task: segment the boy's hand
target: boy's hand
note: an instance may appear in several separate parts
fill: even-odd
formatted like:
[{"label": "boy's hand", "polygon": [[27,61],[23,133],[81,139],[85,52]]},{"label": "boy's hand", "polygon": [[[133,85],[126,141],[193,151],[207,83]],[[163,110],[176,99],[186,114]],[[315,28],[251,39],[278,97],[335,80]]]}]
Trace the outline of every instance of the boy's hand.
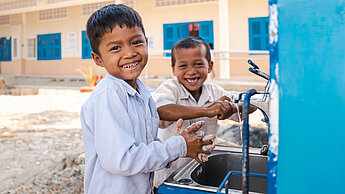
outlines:
[{"label": "boy's hand", "polygon": [[207,117],[211,118],[215,116],[217,116],[218,119],[222,120],[228,118],[233,114],[237,112],[236,107],[233,103],[229,102],[232,100],[229,97],[225,96],[223,96],[215,102],[205,108],[207,112]]},{"label": "boy's hand", "polygon": [[[209,150],[204,150],[201,148],[205,145],[210,145],[209,148],[213,150],[215,146],[211,144],[213,144],[212,140],[210,140],[202,141],[202,136],[195,134],[195,132],[199,130],[205,123],[205,121],[201,121],[194,123],[191,125],[185,130],[181,131],[182,123],[183,125],[183,120],[179,119],[177,122],[176,126],[175,135],[179,135],[183,136],[186,142],[187,146],[187,157],[190,157],[194,159],[198,162],[201,163],[208,160],[205,156],[200,158],[198,157],[198,153],[209,154],[212,152]],[[212,139],[214,139],[216,135],[213,135]]]},{"label": "boy's hand", "polygon": [[[254,105],[250,104],[249,109],[249,113],[252,113],[256,111],[257,109]],[[241,102],[239,102],[238,105],[239,111],[242,117],[242,115],[243,103]]]}]

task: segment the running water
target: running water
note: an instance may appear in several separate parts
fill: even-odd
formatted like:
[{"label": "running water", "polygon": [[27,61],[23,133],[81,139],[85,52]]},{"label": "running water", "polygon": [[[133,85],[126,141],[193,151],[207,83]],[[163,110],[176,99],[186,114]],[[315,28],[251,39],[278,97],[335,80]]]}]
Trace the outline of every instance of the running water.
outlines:
[{"label": "running water", "polygon": [[243,141],[242,137],[243,139],[242,134],[242,127],[243,125],[240,112],[239,110],[238,103],[234,103],[236,107],[238,116],[238,118],[240,125],[240,130],[241,140],[241,145],[243,143],[242,140]]}]

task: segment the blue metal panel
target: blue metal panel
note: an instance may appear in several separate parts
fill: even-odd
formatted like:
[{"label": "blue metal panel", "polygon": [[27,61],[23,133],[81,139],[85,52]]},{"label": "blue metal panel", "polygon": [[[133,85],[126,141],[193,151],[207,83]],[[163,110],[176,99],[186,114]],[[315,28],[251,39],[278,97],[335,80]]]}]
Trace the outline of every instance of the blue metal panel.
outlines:
[{"label": "blue metal panel", "polygon": [[82,59],[92,59],[91,53],[92,51],[91,46],[89,42],[89,40],[87,36],[86,31],[82,31],[82,37],[81,35],[82,39],[81,41],[82,43]]},{"label": "blue metal panel", "polygon": [[176,194],[180,193],[187,194],[209,194],[213,192],[200,191],[202,190],[200,190],[190,189],[178,187],[164,185],[160,185],[158,189],[158,194]]},{"label": "blue metal panel", "polygon": [[268,136],[269,140],[268,146],[269,146],[268,152],[267,175],[267,194],[275,194],[277,191],[277,176],[278,172],[279,172],[277,168],[278,160],[279,132],[279,83],[277,71],[279,70],[278,55],[278,21],[277,0],[270,0],[269,3],[269,39],[270,63],[270,87],[269,91],[270,95],[270,105],[269,132]]},{"label": "blue metal panel", "polygon": [[345,193],[344,179],[345,169],[345,156],[344,152],[345,144],[344,114],[345,106],[345,35],[345,0],[340,0],[302,0],[278,0],[279,24],[279,67],[279,71],[279,158],[277,180],[277,193]]}]

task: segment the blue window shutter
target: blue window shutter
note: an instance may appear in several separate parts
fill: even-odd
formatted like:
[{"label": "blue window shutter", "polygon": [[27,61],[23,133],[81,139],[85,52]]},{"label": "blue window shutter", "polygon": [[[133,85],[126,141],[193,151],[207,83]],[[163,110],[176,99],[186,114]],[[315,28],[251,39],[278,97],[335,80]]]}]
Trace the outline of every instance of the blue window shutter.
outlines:
[{"label": "blue window shutter", "polygon": [[8,54],[4,56],[6,56],[6,61],[11,61],[12,59],[12,55],[11,40],[11,36],[8,40],[7,38],[7,44],[6,45],[7,49],[4,50],[7,50],[6,54]]},{"label": "blue window shutter", "polygon": [[[170,50],[174,44],[176,40],[176,38],[175,38],[177,33],[176,26],[173,24],[163,24],[164,43],[164,50]],[[165,56],[171,56],[171,54],[170,53],[166,53]]]},{"label": "blue window shutter", "polygon": [[198,22],[199,24],[199,34],[200,38],[204,39],[208,44],[212,43],[214,46],[214,42],[213,27],[213,21],[206,21],[202,22]]},{"label": "blue window shutter", "polygon": [[82,59],[92,59],[91,53],[92,51],[91,46],[89,42],[89,40],[87,36],[86,31],[82,31]]},{"label": "blue window shutter", "polygon": [[0,61],[10,61],[12,60],[12,56],[11,41],[12,40],[11,37],[8,39],[5,38],[7,37],[4,37],[0,38]]},{"label": "blue window shutter", "polygon": [[189,36],[189,28],[188,23],[182,23],[178,26],[180,27],[180,31],[181,31],[180,35],[176,37],[175,43],[179,40],[181,39]]},{"label": "blue window shutter", "polygon": [[55,33],[53,34],[49,34],[37,35],[37,60],[60,60],[61,58],[61,33]]},{"label": "blue window shutter", "polygon": [[3,54],[4,50],[3,52],[4,48],[4,39],[2,36],[0,39],[0,61],[2,61],[4,57],[4,52]]},{"label": "blue window shutter", "polygon": [[[206,21],[204,22],[195,22],[183,23],[167,24],[163,24],[164,44],[164,50],[171,50],[171,49],[176,42],[181,39],[189,36],[189,24],[194,23],[199,23],[199,36],[205,40],[206,42],[214,44],[212,43],[214,42],[213,35],[213,21]],[[165,55],[167,56],[171,56],[170,53]]]},{"label": "blue window shutter", "polygon": [[54,54],[52,56],[53,59],[61,59],[61,33],[56,33],[58,34],[54,34],[53,37],[54,42],[53,47],[54,48],[53,51]]},{"label": "blue window shutter", "polygon": [[268,17],[258,17],[256,18],[250,18],[248,19],[249,27],[249,49],[252,50],[268,50],[268,42],[269,38],[268,27]]}]

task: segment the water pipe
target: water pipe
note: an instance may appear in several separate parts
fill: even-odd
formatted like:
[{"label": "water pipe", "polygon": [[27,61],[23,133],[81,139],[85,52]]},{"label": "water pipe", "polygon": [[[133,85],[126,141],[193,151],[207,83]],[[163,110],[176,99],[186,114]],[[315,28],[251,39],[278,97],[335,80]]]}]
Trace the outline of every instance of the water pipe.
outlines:
[{"label": "water pipe", "polygon": [[[230,177],[232,174],[241,175],[242,175],[242,172],[240,171],[229,171],[219,186],[217,190],[217,194],[221,194],[221,191],[225,184],[227,182],[225,190],[225,193],[228,194],[228,192],[230,181]],[[248,173],[248,175],[252,177],[256,177],[267,178],[267,175],[261,174],[252,173]]]},{"label": "water pipe", "polygon": [[259,68],[253,61],[249,60],[248,59],[248,63],[253,66],[253,68],[251,67],[250,66],[249,71],[267,80],[269,80],[269,75],[268,75],[260,70]]},{"label": "water pipe", "polygon": [[241,99],[242,95],[245,94],[244,100],[243,101],[242,118],[243,122],[242,135],[243,140],[242,147],[242,190],[244,194],[248,194],[249,188],[248,178],[249,168],[249,123],[250,103],[250,97],[257,93],[256,89],[252,89],[246,92],[247,93],[241,93],[239,96],[239,100]]}]

